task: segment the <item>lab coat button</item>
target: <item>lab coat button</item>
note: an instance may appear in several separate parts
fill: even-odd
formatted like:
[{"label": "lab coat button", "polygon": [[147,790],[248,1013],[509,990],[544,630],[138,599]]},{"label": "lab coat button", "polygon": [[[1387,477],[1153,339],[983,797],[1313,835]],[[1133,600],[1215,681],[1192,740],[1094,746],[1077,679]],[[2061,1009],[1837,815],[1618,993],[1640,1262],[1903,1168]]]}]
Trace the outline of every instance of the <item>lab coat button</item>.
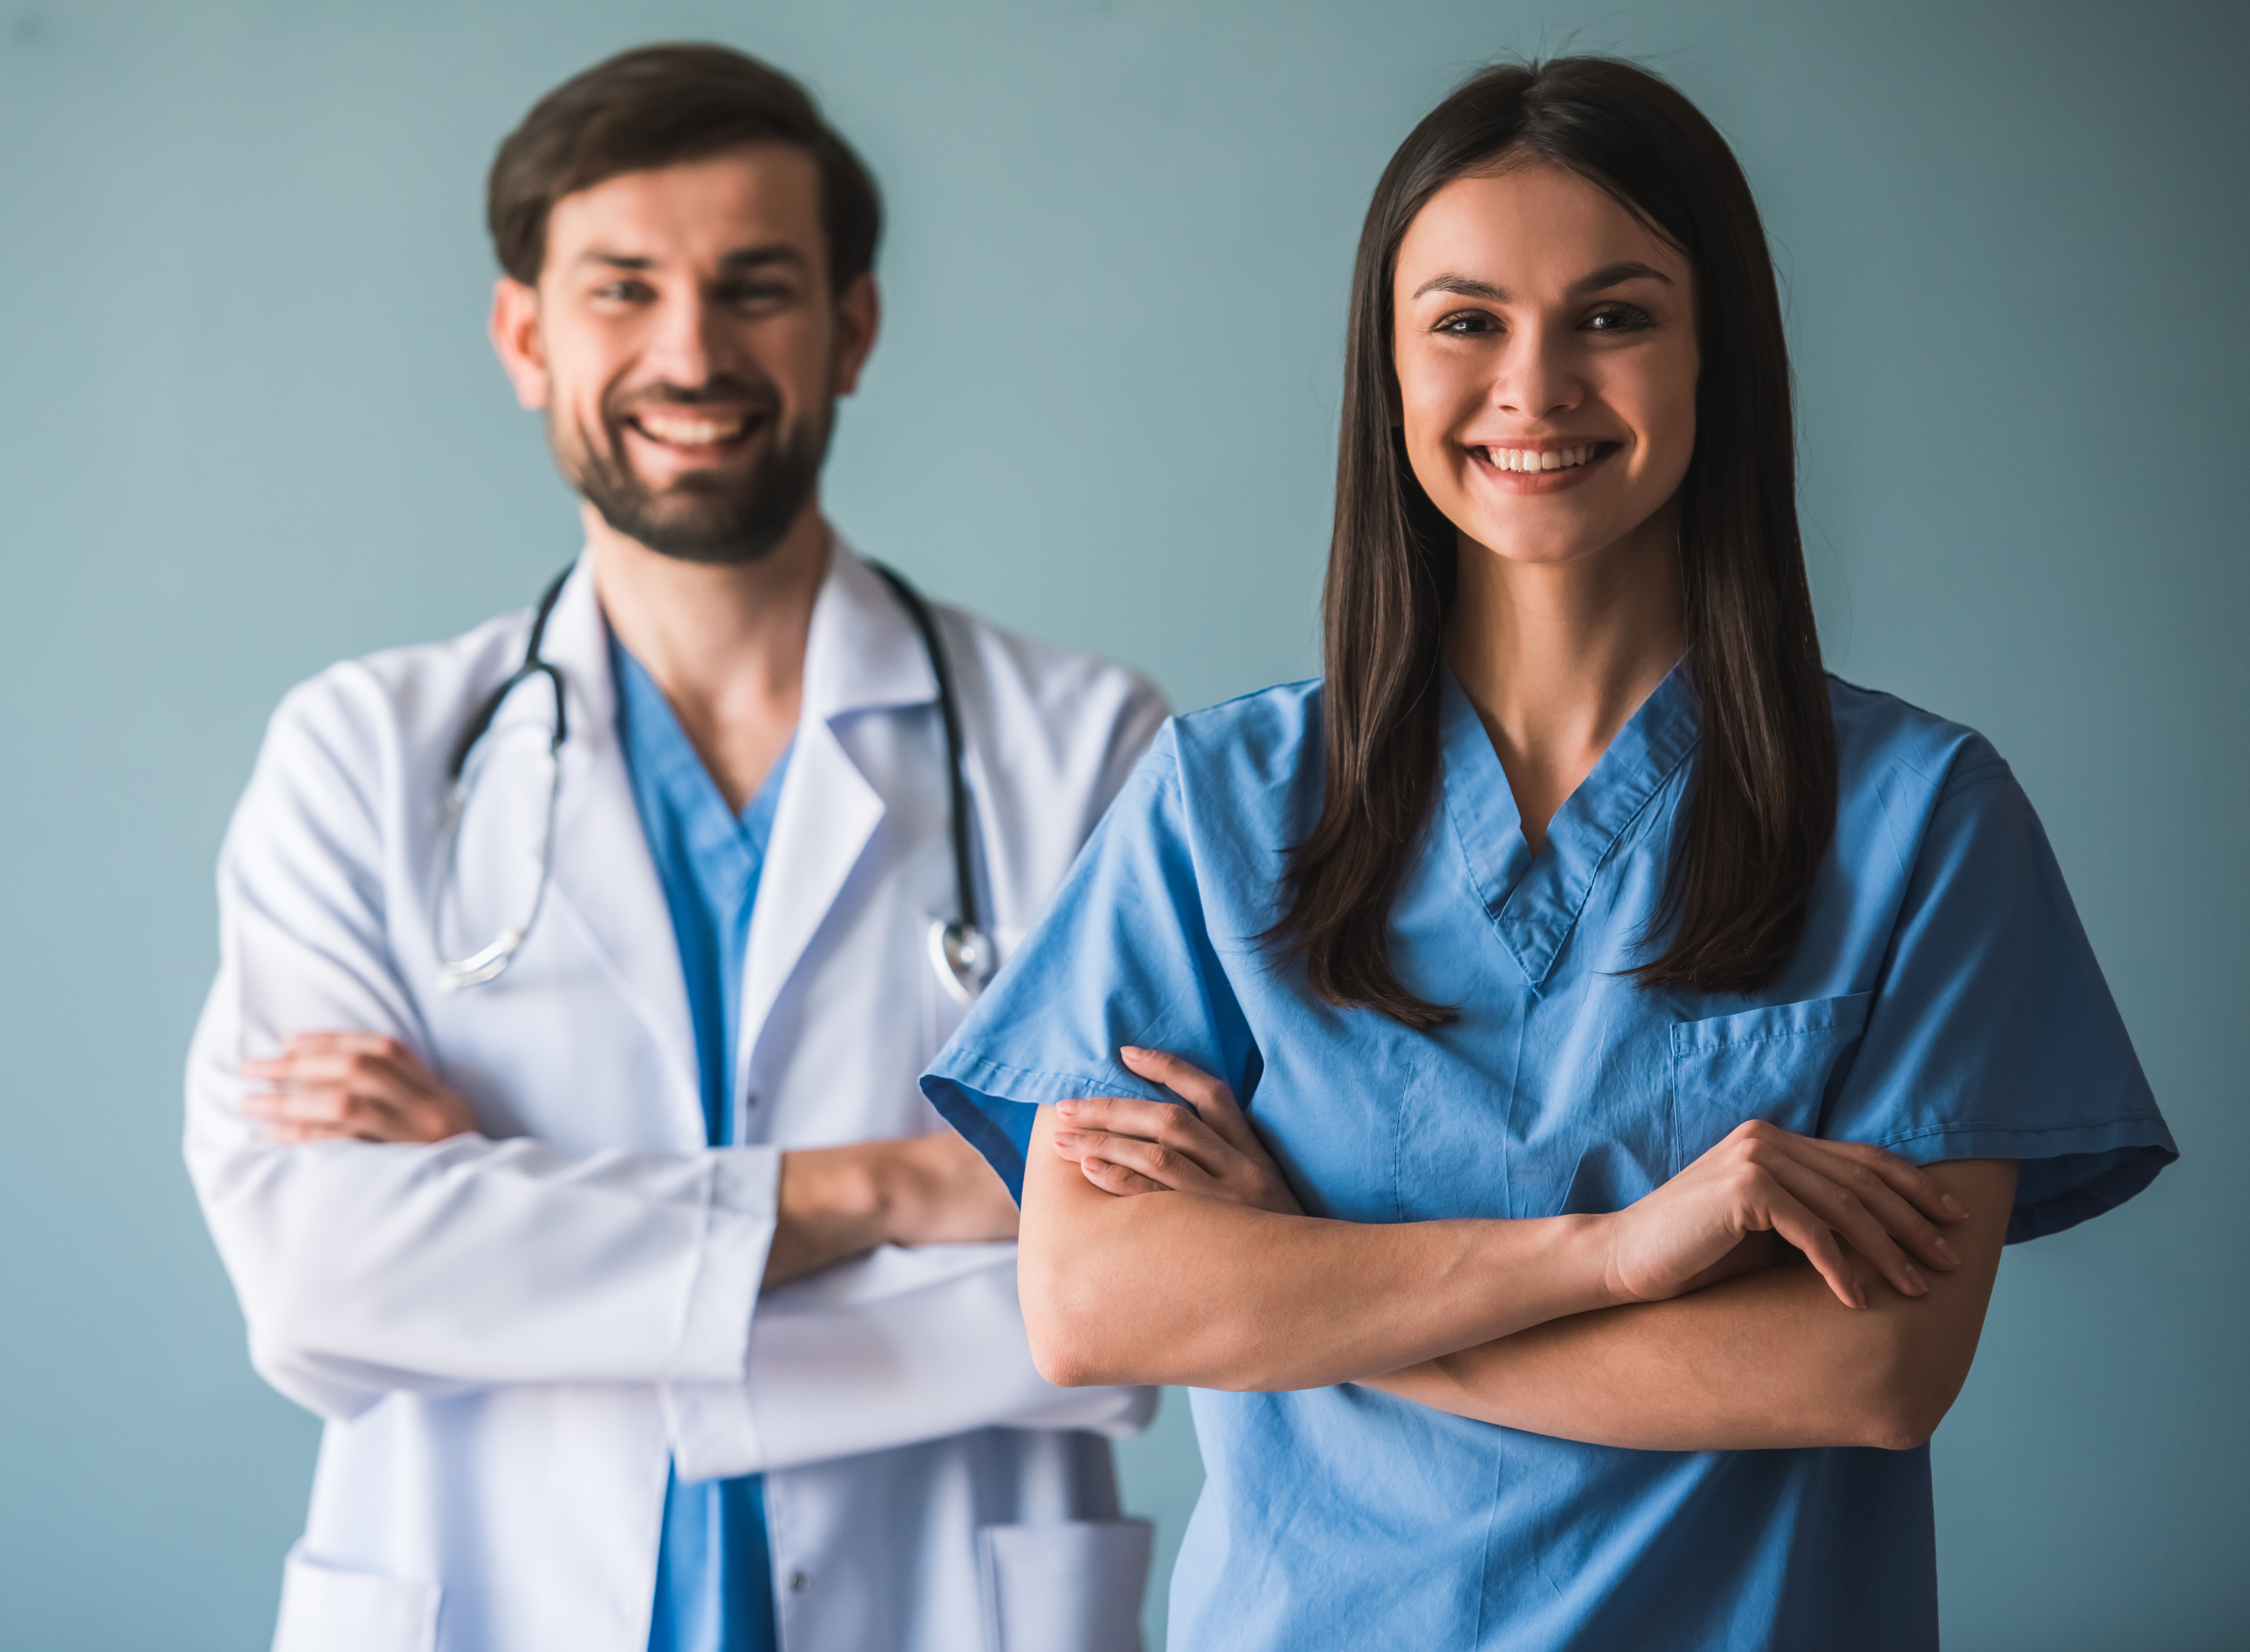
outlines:
[{"label": "lab coat button", "polygon": [[803,1593],[810,1588],[812,1580],[808,1573],[800,1570],[792,1572],[789,1578],[789,1588],[793,1593]]}]

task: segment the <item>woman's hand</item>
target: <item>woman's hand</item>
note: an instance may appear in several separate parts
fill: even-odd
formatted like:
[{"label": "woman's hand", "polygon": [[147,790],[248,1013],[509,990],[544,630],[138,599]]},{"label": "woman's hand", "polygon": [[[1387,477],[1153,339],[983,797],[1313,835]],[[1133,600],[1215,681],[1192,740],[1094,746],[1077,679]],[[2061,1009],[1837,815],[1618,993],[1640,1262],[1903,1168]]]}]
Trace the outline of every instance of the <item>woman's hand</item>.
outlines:
[{"label": "woman's hand", "polygon": [[[1922,1170],[1877,1146],[1802,1136],[1755,1119],[1746,1123],[1674,1179],[1623,1211],[1597,1219],[1607,1228],[1605,1283],[1618,1304],[1669,1299],[1784,1260],[1783,1243],[1803,1254],[1846,1306],[1865,1307],[1867,1300],[1845,1242],[1908,1298],[1925,1294],[1929,1286],[1915,1261],[1944,1272],[1960,1266],[1960,1256],[1939,1227],[1964,1221],[1969,1213]],[[1192,1101],[1196,1114],[1170,1104],[1110,1098],[1066,1101],[1057,1108],[1069,1126],[1053,1136],[1056,1153],[1078,1163],[1087,1180],[1115,1195],[1179,1190],[1294,1215],[1302,1211],[1225,1085],[1174,1055],[1127,1048],[1120,1057],[1129,1070]]]},{"label": "woman's hand", "polygon": [[467,1101],[436,1080],[411,1050],[395,1039],[367,1032],[325,1032],[293,1036],[276,1058],[243,1063],[244,1076],[272,1085],[269,1091],[246,1093],[240,1103],[244,1116],[263,1121],[267,1139],[284,1144],[345,1139],[376,1142],[435,1143],[478,1128]]},{"label": "woman's hand", "polygon": [[1192,1104],[1194,1112],[1173,1104],[1110,1097],[1063,1100],[1056,1109],[1066,1126],[1052,1137],[1056,1153],[1078,1164],[1087,1182],[1119,1197],[1167,1191],[1188,1192],[1284,1215],[1302,1215],[1301,1208],[1226,1084],[1170,1053],[1124,1047],[1119,1059],[1134,1074],[1170,1089]]},{"label": "woman's hand", "polygon": [[1754,1235],[1774,1233],[1803,1253],[1846,1307],[1865,1308],[1867,1299],[1839,1239],[1874,1265],[1903,1295],[1920,1298],[1929,1287],[1913,1258],[1945,1272],[1960,1266],[1961,1257],[1936,1224],[1959,1223],[1970,1213],[1924,1172],[1898,1156],[1865,1144],[1805,1137],[1756,1119],[1743,1124],[1677,1176],[1624,1210],[1600,1219],[1609,1226],[1606,1286],[1619,1303],[1666,1300],[1714,1282],[1712,1273]]}]

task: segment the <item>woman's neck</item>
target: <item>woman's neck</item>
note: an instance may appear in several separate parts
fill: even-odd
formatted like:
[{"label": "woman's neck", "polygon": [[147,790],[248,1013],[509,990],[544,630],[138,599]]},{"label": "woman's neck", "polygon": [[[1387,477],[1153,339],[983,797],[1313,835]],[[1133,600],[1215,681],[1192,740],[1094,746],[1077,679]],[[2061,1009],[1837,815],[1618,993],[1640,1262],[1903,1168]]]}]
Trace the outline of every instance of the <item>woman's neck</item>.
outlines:
[{"label": "woman's neck", "polygon": [[1686,645],[1675,514],[1668,510],[1598,555],[1556,565],[1515,562],[1464,538],[1460,543],[1457,587],[1444,638],[1444,655],[1492,740],[1515,795],[1525,838],[1536,855],[1554,815],[1589,774],[1616,734],[1675,664]]}]

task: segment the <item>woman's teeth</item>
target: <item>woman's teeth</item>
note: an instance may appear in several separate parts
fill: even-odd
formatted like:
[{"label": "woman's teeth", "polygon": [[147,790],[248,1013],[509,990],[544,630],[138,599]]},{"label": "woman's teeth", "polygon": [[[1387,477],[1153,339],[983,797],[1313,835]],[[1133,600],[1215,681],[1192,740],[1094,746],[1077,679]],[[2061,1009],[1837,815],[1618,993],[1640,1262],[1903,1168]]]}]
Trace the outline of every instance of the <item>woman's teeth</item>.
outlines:
[{"label": "woman's teeth", "polygon": [[744,422],[740,418],[725,421],[682,418],[641,413],[636,421],[645,433],[658,440],[679,445],[707,445],[736,439],[743,432]]},{"label": "woman's teeth", "polygon": [[1486,449],[1487,458],[1495,469],[1524,473],[1555,471],[1578,466],[1590,461],[1600,447],[1598,443],[1558,450],[1539,451],[1495,447]]}]

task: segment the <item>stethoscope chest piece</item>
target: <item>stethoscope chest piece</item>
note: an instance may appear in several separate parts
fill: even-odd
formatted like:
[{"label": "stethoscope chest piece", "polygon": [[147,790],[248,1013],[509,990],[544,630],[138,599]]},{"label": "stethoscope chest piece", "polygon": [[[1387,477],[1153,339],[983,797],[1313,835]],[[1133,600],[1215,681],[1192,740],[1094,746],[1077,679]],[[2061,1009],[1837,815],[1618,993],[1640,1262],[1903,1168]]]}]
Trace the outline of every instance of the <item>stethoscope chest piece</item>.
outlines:
[{"label": "stethoscope chest piece", "polygon": [[967,922],[935,920],[928,932],[930,961],[941,983],[953,998],[963,1005],[973,1004],[996,973],[998,960],[991,940],[979,928]]}]

